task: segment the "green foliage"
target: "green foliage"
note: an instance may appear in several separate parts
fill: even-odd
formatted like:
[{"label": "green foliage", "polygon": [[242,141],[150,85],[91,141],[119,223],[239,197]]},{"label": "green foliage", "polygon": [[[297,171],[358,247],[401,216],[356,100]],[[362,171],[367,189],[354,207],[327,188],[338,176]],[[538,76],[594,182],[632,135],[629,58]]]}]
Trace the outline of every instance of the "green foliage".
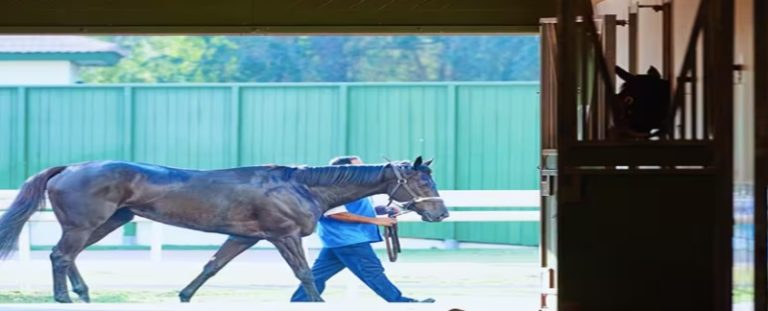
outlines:
[{"label": "green foliage", "polygon": [[121,45],[130,54],[113,67],[84,68],[81,77],[85,83],[180,82],[300,82],[409,81],[492,81],[537,80],[539,75],[539,42],[537,36],[112,36],[101,38]]}]

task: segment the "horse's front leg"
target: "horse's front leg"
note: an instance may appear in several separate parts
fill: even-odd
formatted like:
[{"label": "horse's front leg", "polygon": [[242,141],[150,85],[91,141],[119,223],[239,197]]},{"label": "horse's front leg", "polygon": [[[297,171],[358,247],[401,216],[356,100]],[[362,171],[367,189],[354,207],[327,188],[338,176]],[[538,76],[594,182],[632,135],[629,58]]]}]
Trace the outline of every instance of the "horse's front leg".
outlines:
[{"label": "horse's front leg", "polygon": [[195,293],[208,279],[212,277],[233,259],[248,249],[260,240],[258,239],[253,239],[234,237],[230,236],[204,267],[203,271],[186,287],[179,293],[180,302],[189,302],[192,297]]},{"label": "horse's front leg", "polygon": [[323,302],[319,292],[316,287],[313,276],[308,264],[303,250],[301,237],[298,235],[290,235],[270,240],[274,244],[293,271],[295,275],[300,281],[311,301],[319,302]]}]

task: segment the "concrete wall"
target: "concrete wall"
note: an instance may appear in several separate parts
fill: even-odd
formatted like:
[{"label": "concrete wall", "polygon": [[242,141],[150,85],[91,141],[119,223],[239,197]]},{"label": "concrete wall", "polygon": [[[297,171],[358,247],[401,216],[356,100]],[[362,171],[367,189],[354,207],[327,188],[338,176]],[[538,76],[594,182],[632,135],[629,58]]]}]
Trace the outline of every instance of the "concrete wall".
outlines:
[{"label": "concrete wall", "polygon": [[76,82],[78,67],[69,61],[0,61],[0,85],[35,85],[58,84],[70,84]]}]

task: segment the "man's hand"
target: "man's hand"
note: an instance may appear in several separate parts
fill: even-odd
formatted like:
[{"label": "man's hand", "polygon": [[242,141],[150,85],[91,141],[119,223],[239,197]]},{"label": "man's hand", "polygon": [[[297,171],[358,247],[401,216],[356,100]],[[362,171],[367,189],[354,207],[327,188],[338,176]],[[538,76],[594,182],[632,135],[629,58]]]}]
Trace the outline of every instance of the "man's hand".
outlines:
[{"label": "man's hand", "polygon": [[377,217],[374,223],[377,225],[382,226],[389,227],[393,225],[397,224],[397,220],[395,218],[385,217]]},{"label": "man's hand", "polygon": [[385,215],[392,216],[397,214],[400,213],[400,209],[396,207],[392,206],[391,207],[379,205],[375,207],[375,210],[376,214],[381,215]]}]

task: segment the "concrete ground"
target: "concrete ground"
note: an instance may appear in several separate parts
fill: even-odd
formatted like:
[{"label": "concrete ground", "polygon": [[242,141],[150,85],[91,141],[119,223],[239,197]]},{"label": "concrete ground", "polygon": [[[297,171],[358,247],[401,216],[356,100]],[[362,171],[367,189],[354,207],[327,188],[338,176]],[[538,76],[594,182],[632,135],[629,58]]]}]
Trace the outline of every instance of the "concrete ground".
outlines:
[{"label": "concrete ground", "polygon": [[[269,310],[351,310],[385,308],[389,310],[448,310],[455,307],[464,310],[537,310],[539,282],[536,248],[521,247],[504,249],[416,250],[403,250],[398,261],[392,264],[380,253],[388,277],[408,296],[416,298],[434,297],[438,303],[430,305],[398,305],[386,304],[350,273],[344,270],[329,282],[324,297],[326,304],[292,304],[286,303],[298,284],[291,271],[276,251],[252,249],[237,258],[199,290],[192,304],[180,305],[175,294],[200,272],[205,263],[215,251],[163,251],[163,261],[151,262],[147,251],[85,251],[76,262],[90,288],[93,302],[86,310],[200,310],[227,306],[226,310],[252,309],[256,306]],[[76,304],[72,306],[52,305],[50,264],[47,258],[49,252],[35,251],[31,262],[20,262],[12,259],[0,263],[0,305],[1,310],[85,310],[86,305]],[[309,259],[311,263],[317,255],[317,250],[310,250]]]}]

